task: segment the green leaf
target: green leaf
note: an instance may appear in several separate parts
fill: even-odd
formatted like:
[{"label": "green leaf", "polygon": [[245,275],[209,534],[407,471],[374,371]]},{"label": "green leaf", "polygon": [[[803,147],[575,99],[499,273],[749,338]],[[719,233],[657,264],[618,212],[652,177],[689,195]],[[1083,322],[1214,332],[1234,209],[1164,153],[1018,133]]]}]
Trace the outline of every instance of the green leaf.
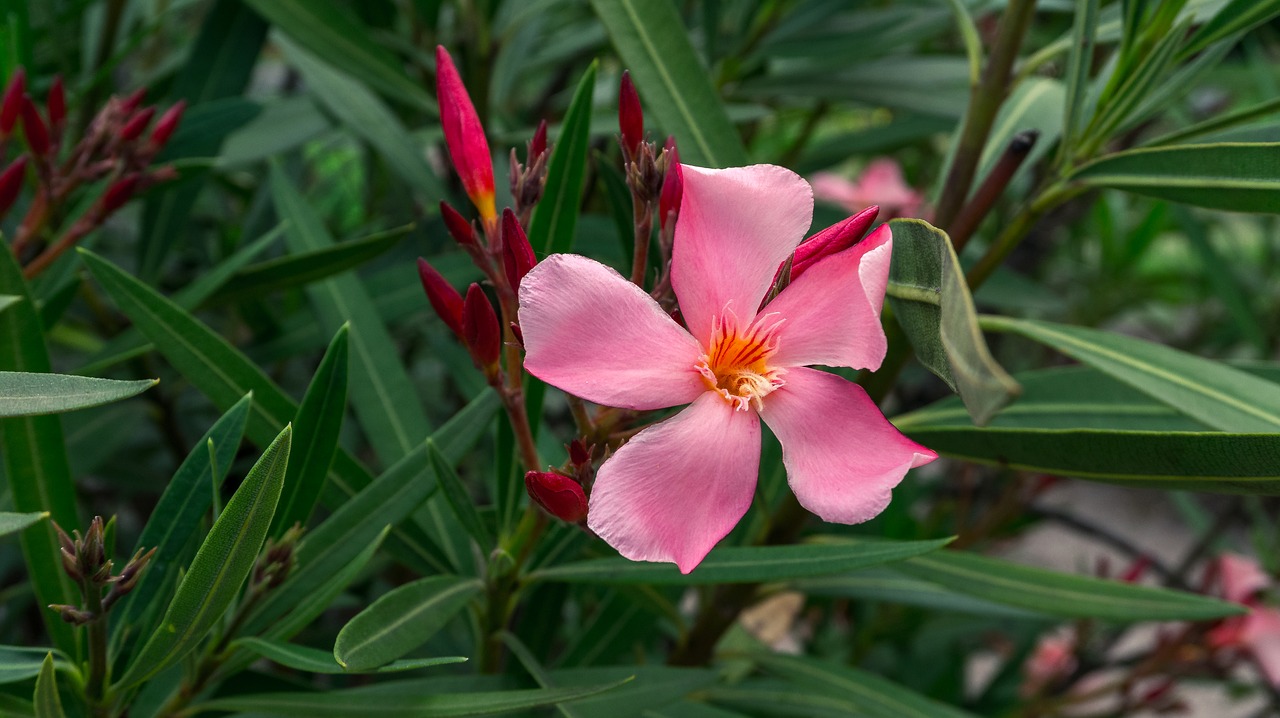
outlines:
[{"label": "green leaf", "polygon": [[[13,507],[17,512],[48,512],[53,520],[68,528],[80,526],[75,501],[76,492],[71,477],[61,419],[58,415],[0,419],[0,453],[12,495]],[[31,294],[12,252],[0,250],[0,293],[23,299],[0,314],[0,369],[47,374],[51,369],[41,321]],[[77,638],[71,626],[43,607],[52,604],[71,604],[77,601],[78,592],[61,567],[60,546],[51,522],[42,522],[25,529],[21,535],[23,554],[41,617],[56,646],[69,655],[77,655]]]},{"label": "green leaf", "polygon": [[975,422],[983,424],[998,410],[1019,394],[1021,388],[993,359],[978,327],[976,315],[964,274],[947,234],[923,221],[898,219],[891,222],[894,239],[888,299],[894,313],[923,364],[959,393]]},{"label": "green leaf", "polygon": [[34,706],[36,718],[66,718],[57,689],[53,652],[46,654],[36,681],[34,697]]},{"label": "green leaf", "polygon": [[494,541],[492,533],[481,518],[474,501],[461,478],[436,446],[432,440],[428,439],[427,446],[433,470],[438,480],[444,496],[461,525],[479,545],[482,551],[487,554],[493,549]]},{"label": "green leaf", "polygon": [[484,587],[480,581],[448,576],[433,576],[402,585],[382,596],[348,622],[339,632],[334,647],[333,655],[342,667],[352,672],[379,667],[390,663],[423,644],[465,608],[472,598],[480,593]]},{"label": "green leaf", "polygon": [[930,699],[872,673],[851,667],[806,657],[764,653],[754,653],[750,657],[770,672],[823,694],[856,700],[860,713],[876,718],[973,718],[973,714]]},{"label": "green leaf", "polygon": [[1064,118],[1060,156],[1064,159],[1071,157],[1076,143],[1078,131],[1083,123],[1086,102],[1088,94],[1090,72],[1094,61],[1094,45],[1097,32],[1099,0],[1077,0],[1074,17],[1071,47],[1067,64]]},{"label": "green leaf", "polygon": [[1264,380],[1226,365],[1179,351],[1170,347],[1100,330],[1048,322],[997,317],[983,317],[983,326],[989,330],[1012,332],[1044,344],[1093,367],[1178,410],[1213,429],[1243,433],[1272,433],[1280,431],[1280,384]]},{"label": "green leaf", "polygon": [[49,512],[12,513],[14,512],[0,512],[0,536],[5,536],[25,529],[49,517]]},{"label": "green leaf", "polygon": [[[304,77],[308,89],[328,111],[349,130],[375,148],[390,168],[428,200],[437,200],[444,196],[444,189],[439,179],[427,164],[423,148],[402,125],[393,112],[373,93],[346,73],[321,60],[319,56],[312,54],[290,42],[282,41],[281,47],[289,61]],[[342,68],[352,70],[347,58],[343,58]]]},{"label": "green leaf", "polygon": [[243,94],[251,76],[267,34],[268,26],[259,16],[238,0],[216,0],[199,24],[199,34],[184,65],[174,80],[170,96],[176,99],[183,99],[194,105]]},{"label": "green leaf", "polygon": [[714,549],[696,569],[688,574],[681,574],[675,565],[632,561],[621,558],[595,559],[562,565],[533,572],[528,580],[615,584],[690,585],[768,582],[838,573],[907,558],[939,549],[950,543],[949,539],[918,541],[843,540],[838,542],[766,547],[725,547]]},{"label": "green leaf", "polygon": [[666,133],[676,136],[682,159],[690,164],[711,167],[728,167],[748,164],[748,155],[710,80],[711,75],[703,67],[689,40],[686,30],[673,0],[592,0],[592,7],[604,25],[624,65],[630,70],[647,109]]},{"label": "green leaf", "polygon": [[279,498],[288,461],[292,428],[287,425],[250,471],[212,527],[175,592],[159,628],[146,643],[115,686],[116,691],[142,682],[175,663],[200,644],[236,598],[258,557]]},{"label": "green leaf", "polygon": [[1180,57],[1185,58],[1196,54],[1213,44],[1250,30],[1273,19],[1280,11],[1280,0],[1231,0],[1208,21],[1201,25],[1186,41],[1180,50]]},{"label": "green leaf", "polygon": [[413,670],[428,667],[466,662],[467,658],[462,656],[397,660],[389,664],[370,670],[363,671],[347,670],[337,663],[332,653],[318,649],[292,644],[249,637],[236,640],[232,647],[243,648],[288,668],[306,672],[326,674],[355,673],[386,673]]},{"label": "green leaf", "polygon": [[571,251],[574,240],[585,178],[590,137],[590,121],[598,63],[593,62],[581,78],[571,101],[548,162],[546,185],[542,199],[536,206],[528,229],[530,244],[546,254],[561,253]]},{"label": "green leaf", "polygon": [[994,602],[1067,618],[1093,618],[1122,622],[1170,620],[1206,620],[1245,613],[1245,609],[1237,605],[1208,597],[1127,583],[1061,573],[1019,565],[1011,562],[960,551],[945,551],[932,556],[915,557],[895,567],[904,573],[958,592]]},{"label": "green leaf", "polygon": [[1049,619],[1041,613],[1008,606],[958,593],[939,585],[904,575],[890,566],[866,569],[848,574],[804,579],[790,583],[792,587],[808,596],[821,596],[881,602],[886,604],[913,606],[933,611],[1002,618],[1045,621]]},{"label": "green leaf", "polygon": [[1094,187],[1105,187],[1207,208],[1245,212],[1280,213],[1280,143],[1220,143],[1212,144],[1135,149],[1107,155],[1076,170],[1069,178]]},{"label": "green leaf", "polygon": [[60,413],[102,405],[132,397],[157,384],[159,380],[122,381],[98,378],[58,374],[0,371],[0,417],[30,416]]},{"label": "green leaf", "polygon": [[[153,633],[151,624],[159,620],[160,613],[151,609],[160,599],[169,576],[176,575],[177,564],[185,554],[212,502],[211,487],[220,487],[238,453],[252,402],[252,395],[246,395],[221,417],[197,442],[172,477],[147,521],[134,547],[134,551],[156,549],[147,569],[143,571],[135,587],[112,609],[111,632],[117,649],[127,633],[132,641],[144,640]],[[214,445],[212,455],[208,448],[209,441]]]},{"label": "green leaf", "polygon": [[294,444],[279,504],[268,535],[276,537],[296,523],[305,526],[318,501],[338,446],[339,435],[346,407],[348,362],[348,327],[344,324],[335,335],[315,373],[294,419]]},{"label": "green leaf", "polygon": [[1241,336],[1255,347],[1259,355],[1267,355],[1269,344],[1267,334],[1251,305],[1252,301],[1231,262],[1219,252],[1210,239],[1208,227],[1189,210],[1181,206],[1173,206],[1173,217],[1182,228],[1189,244],[1196,255],[1214,293],[1222,303]]},{"label": "green leaf", "polygon": [[22,300],[21,297],[10,295],[0,295],[0,313],[10,306]]},{"label": "green leaf", "polygon": [[337,4],[312,2],[308,0],[244,0],[247,4],[299,45],[321,57],[340,58],[345,71],[391,99],[407,103],[424,110],[435,112],[435,104],[418,83],[409,78],[393,55],[373,40],[371,31]]},{"label": "green leaf", "polygon": [[[63,658],[46,647],[0,646],[0,685],[24,681],[39,675],[44,662],[52,655],[55,669],[75,673],[75,669]],[[4,715],[1,710],[0,715]]]},{"label": "green leaf", "polygon": [[264,713],[292,718],[349,718],[355,714],[369,718],[441,718],[486,715],[519,711],[566,702],[601,693],[622,685],[625,681],[615,683],[582,687],[465,693],[425,693],[413,681],[387,683],[371,687],[315,693],[288,692],[244,695],[217,699],[193,706],[195,712],[219,710]]},{"label": "green leaf", "polygon": [[861,718],[866,716],[859,701],[847,696],[835,696],[816,694],[812,690],[797,688],[780,681],[767,681],[749,680],[730,686],[716,686],[705,692],[706,698],[716,704],[725,704],[749,711],[754,715],[793,716],[808,718]]},{"label": "green leaf", "polygon": [[719,677],[716,671],[704,668],[677,667],[657,665],[627,665],[564,669],[552,671],[543,676],[550,683],[543,688],[595,685],[632,676],[632,680],[603,694],[575,702],[572,706],[559,706],[561,714],[569,718],[613,718],[623,715],[642,715],[648,717],[651,713],[688,695],[697,693],[716,684]]},{"label": "green leaf", "polygon": [[1030,172],[1058,141],[1063,130],[1063,117],[1067,90],[1061,81],[1037,77],[1022,82],[1002,104],[982,153],[977,176],[986,177],[1004,155],[1015,135],[1027,130],[1034,130],[1038,133],[1037,140],[1014,177],[1018,178]]}]

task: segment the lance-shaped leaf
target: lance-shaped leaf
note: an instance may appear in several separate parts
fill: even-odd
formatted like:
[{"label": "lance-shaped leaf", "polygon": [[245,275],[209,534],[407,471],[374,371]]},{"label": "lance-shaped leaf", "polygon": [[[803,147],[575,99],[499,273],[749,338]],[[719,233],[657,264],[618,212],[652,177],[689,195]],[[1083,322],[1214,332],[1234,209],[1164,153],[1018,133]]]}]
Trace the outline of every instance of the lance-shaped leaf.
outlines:
[{"label": "lance-shaped leaf", "polygon": [[0,537],[20,531],[40,521],[49,517],[49,512],[34,512],[24,513],[0,512]]},{"label": "lance-shaped leaf", "polygon": [[922,363],[960,395],[975,422],[981,425],[1021,392],[1020,387],[993,359],[978,327],[973,301],[957,257],[946,234],[922,220],[895,220],[891,223],[894,245],[887,297],[893,311]]},{"label": "lance-shaped leaf", "polygon": [[751,658],[770,672],[822,694],[856,699],[860,713],[873,718],[974,718],[973,714],[933,700],[867,671],[806,657],[757,653]]},{"label": "lance-shaped leaf", "polygon": [[538,251],[547,254],[571,251],[575,234],[586,171],[587,152],[589,147],[591,110],[598,64],[593,62],[581,79],[571,101],[548,161],[547,179],[542,200],[536,205],[528,230],[530,244]]},{"label": "lance-shaped leaf", "polygon": [[8,307],[22,300],[21,298],[13,295],[4,294],[0,296],[0,312],[4,311]]},{"label": "lance-shaped leaf", "polygon": [[62,706],[57,687],[53,652],[47,653],[36,680],[34,699],[35,718],[65,718],[65,713]]},{"label": "lance-shaped leaf", "polygon": [[482,519],[473,499],[462,480],[448,460],[440,451],[432,440],[428,439],[427,444],[432,466],[444,496],[461,525],[479,545],[486,554],[492,549],[494,542],[492,533]]},{"label": "lance-shaped leaf", "polygon": [[1207,208],[1245,212],[1280,213],[1280,143],[1220,143],[1130,150],[1105,156],[1076,170],[1069,178],[1095,187],[1105,187]]},{"label": "lance-shaped leaf", "polygon": [[59,413],[97,406],[132,397],[157,384],[158,380],[123,381],[91,377],[41,373],[0,371],[0,417],[30,416]]},{"label": "lance-shaped leaf", "polygon": [[384,666],[366,670],[348,670],[339,665],[331,652],[299,645],[254,638],[244,638],[236,641],[233,645],[247,650],[283,666],[301,671],[325,674],[356,673],[385,673],[412,670],[428,667],[466,662],[467,658],[462,656],[397,660]]},{"label": "lance-shaped leaf", "polygon": [[[42,665],[49,655],[54,655],[54,669],[76,674],[77,670],[65,657],[50,649],[41,647],[0,646],[0,684],[7,684],[30,679],[39,675]],[[4,715],[2,703],[0,705],[0,715]]]},{"label": "lance-shaped leaf", "polygon": [[449,576],[435,576],[418,580],[393,589],[358,614],[341,629],[335,643],[333,655],[341,666],[350,671],[361,671],[389,664],[425,642],[441,629],[483,589],[482,582]]},{"label": "lance-shaped leaf", "polygon": [[178,587],[159,627],[143,647],[116,686],[117,690],[142,682],[175,663],[200,644],[235,599],[254,565],[267,534],[280,494],[288,461],[292,428],[288,425],[265,451],[215,522]]}]

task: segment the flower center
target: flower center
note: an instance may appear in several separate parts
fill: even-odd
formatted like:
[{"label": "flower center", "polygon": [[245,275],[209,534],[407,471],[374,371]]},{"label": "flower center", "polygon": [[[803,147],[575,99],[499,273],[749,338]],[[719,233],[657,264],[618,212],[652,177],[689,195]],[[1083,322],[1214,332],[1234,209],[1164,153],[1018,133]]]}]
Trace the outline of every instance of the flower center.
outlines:
[{"label": "flower center", "polygon": [[745,411],[753,404],[760,411],[763,397],[782,386],[785,370],[768,366],[768,360],[776,353],[778,346],[778,330],[782,320],[775,314],[761,315],[744,328],[730,311],[715,318],[708,349],[696,367],[708,389],[718,393],[738,411]]}]

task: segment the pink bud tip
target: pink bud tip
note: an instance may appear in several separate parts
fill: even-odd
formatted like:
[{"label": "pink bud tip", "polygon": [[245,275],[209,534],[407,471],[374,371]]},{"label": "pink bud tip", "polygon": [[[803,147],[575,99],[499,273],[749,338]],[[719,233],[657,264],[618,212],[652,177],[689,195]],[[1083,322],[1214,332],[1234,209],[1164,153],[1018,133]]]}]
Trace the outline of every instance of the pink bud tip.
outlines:
[{"label": "pink bud tip", "polygon": [[530,142],[529,149],[529,155],[527,160],[530,164],[539,156],[545,152],[547,148],[547,124],[545,118],[540,122]]},{"label": "pink bud tip", "polygon": [[619,115],[619,124],[623,145],[629,155],[635,155],[638,145],[644,140],[644,120],[639,97],[628,71],[623,71],[620,86],[618,111]]},{"label": "pink bud tip", "polygon": [[150,123],[154,115],[155,111],[155,107],[147,107],[133,115],[123,126],[120,131],[119,136],[120,140],[127,142],[133,141],[140,137]]},{"label": "pink bud tip", "polygon": [[14,73],[0,103],[0,136],[6,136],[12,132],[21,113],[25,91],[25,70],[20,67]]},{"label": "pink bud tip", "polygon": [[436,49],[437,69],[437,96],[441,121],[447,147],[453,164],[461,180],[464,189],[480,213],[482,219],[487,225],[497,218],[494,198],[495,188],[491,157],[484,131],[469,95],[449,54],[441,45]]},{"label": "pink bud tip", "polygon": [[665,230],[669,221],[679,212],[683,192],[682,169],[673,137],[669,137],[666,144],[666,148],[669,152],[667,168],[659,198],[659,219],[661,228]]},{"label": "pink bud tip", "polygon": [[459,339],[463,340],[463,315],[464,301],[459,292],[433,267],[424,258],[418,258],[418,269],[423,288],[432,307],[439,317]]},{"label": "pink bud tip", "polygon": [[23,95],[21,112],[24,132],[28,145],[33,153],[38,156],[46,155],[51,151],[52,147],[48,128],[35,105],[28,95]]},{"label": "pink bud tip", "polygon": [[464,339],[478,365],[484,368],[497,365],[501,348],[501,340],[499,324],[492,305],[478,283],[472,283],[468,289],[464,302],[462,326]]},{"label": "pink bud tip", "polygon": [[505,208],[502,219],[503,253],[504,268],[510,285],[513,289],[518,288],[522,279],[536,263],[536,257],[525,232],[514,212],[509,208]]},{"label": "pink bud tip", "polygon": [[186,100],[180,100],[166,111],[157,122],[151,134],[151,142],[157,149],[163,147],[168,141],[178,126],[186,107]]},{"label": "pink bud tip", "polygon": [[103,216],[109,215],[124,205],[134,194],[138,186],[140,175],[136,174],[131,174],[113,183],[106,191],[99,202]]},{"label": "pink bud tip", "polygon": [[27,161],[27,156],[23,155],[8,166],[0,175],[0,218],[12,207],[17,198],[23,183]]},{"label": "pink bud tip", "polygon": [[125,98],[121,103],[121,112],[125,115],[129,115],[140,106],[146,95],[146,87],[137,90]]},{"label": "pink bud tip", "polygon": [[874,222],[879,212],[879,207],[872,206],[814,235],[800,244],[795,251],[791,273],[792,282],[802,273],[822,259],[847,249],[855,244],[867,231]]},{"label": "pink bud tip", "polygon": [[567,522],[576,523],[587,517],[588,503],[582,486],[571,478],[551,472],[529,471],[525,476],[526,489],[532,500],[553,516]]},{"label": "pink bud tip", "polygon": [[66,117],[66,108],[65,89],[61,75],[57,75],[54,79],[49,91],[46,104],[51,125],[56,128],[62,127]]},{"label": "pink bud tip", "polygon": [[475,234],[471,223],[456,210],[442,200],[440,207],[442,218],[450,234],[458,244],[464,247],[475,245]]}]

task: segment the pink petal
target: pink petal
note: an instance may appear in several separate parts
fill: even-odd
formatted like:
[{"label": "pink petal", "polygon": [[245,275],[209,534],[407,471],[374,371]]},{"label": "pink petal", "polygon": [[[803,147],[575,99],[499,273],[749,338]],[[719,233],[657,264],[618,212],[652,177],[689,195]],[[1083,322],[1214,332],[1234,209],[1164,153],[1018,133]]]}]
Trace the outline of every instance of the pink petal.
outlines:
[{"label": "pink petal", "polygon": [[870,163],[857,182],[857,194],[866,202],[884,206],[889,214],[896,216],[914,213],[922,201],[921,196],[906,183],[900,166],[896,161],[888,158],[881,158]]},{"label": "pink petal", "polygon": [[466,193],[480,212],[482,218],[487,224],[495,219],[495,189],[491,156],[485,133],[473,104],[449,53],[441,46],[436,47],[437,72],[437,97],[442,128],[449,154]]},{"label": "pink petal", "polygon": [[845,206],[856,213],[865,206],[860,189],[855,183],[839,175],[828,172],[821,172],[814,175],[811,180],[813,192],[816,199]]},{"label": "pink petal", "polygon": [[758,472],[760,448],[760,426],[756,413],[736,411],[716,394],[706,392],[691,405],[673,417],[637,434],[600,467],[590,498],[587,526],[631,560],[673,562],[686,574],[695,568],[718,541],[730,532],[751,505]]},{"label": "pink petal", "polygon": [[712,319],[729,309],[742,319],[751,317],[769,289],[778,267],[799,244],[812,220],[813,200],[809,185],[795,173],[778,166],[762,165],[716,170],[682,165],[683,197],[675,231],[672,265],[672,281],[682,314],[692,334],[706,345],[711,333]]},{"label": "pink petal", "polygon": [[785,320],[780,327],[779,348],[769,363],[779,366],[801,366],[815,364],[873,369],[879,368],[888,346],[879,318],[887,284],[892,248],[892,236],[888,225],[883,225],[852,248],[820,260],[792,282],[763,312],[777,312]]},{"label": "pink petal", "polygon": [[1280,687],[1280,612],[1272,608],[1254,608],[1250,614],[1244,618],[1242,638],[1272,686]]},{"label": "pink petal", "polygon": [[688,403],[707,390],[695,368],[702,350],[696,340],[665,313],[649,295],[604,264],[576,255],[559,254],[550,256],[527,273],[519,288],[519,321],[526,351],[525,366],[533,375],[569,393],[603,405],[644,410],[658,409]]},{"label": "pink petal", "polygon": [[1244,602],[1270,584],[1270,578],[1261,568],[1255,560],[1236,554],[1228,553],[1218,557],[1218,567],[1223,597],[1232,602]]},{"label": "pink petal", "polygon": [[838,376],[809,368],[790,368],[785,376],[786,385],[765,397],[761,416],[781,442],[789,483],[802,506],[829,522],[852,524],[864,522],[879,514],[889,503],[892,489],[902,480],[908,470],[929,463],[938,457],[934,452],[908,439],[887,421],[861,387]]}]

